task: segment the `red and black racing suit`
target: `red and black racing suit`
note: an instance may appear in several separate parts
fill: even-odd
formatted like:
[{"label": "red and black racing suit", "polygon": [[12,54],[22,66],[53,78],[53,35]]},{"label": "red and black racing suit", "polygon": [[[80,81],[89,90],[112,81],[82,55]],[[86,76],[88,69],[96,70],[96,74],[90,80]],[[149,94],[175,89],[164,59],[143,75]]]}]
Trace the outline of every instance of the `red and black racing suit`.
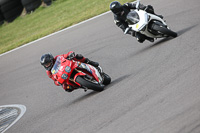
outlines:
[{"label": "red and black racing suit", "polygon": [[[62,56],[66,59],[69,59],[67,58],[72,57],[73,60],[83,62],[84,63],[88,61],[88,59],[84,57],[80,54],[76,54],[75,56],[75,52],[71,51],[66,54],[58,55],[54,57],[54,62],[56,60],[58,56]],[[46,72],[49,77],[50,78],[54,81],[55,85],[60,86],[61,84],[59,84],[59,83],[53,76],[50,70],[49,72],[48,69]],[[66,84],[62,84],[62,86],[64,90],[70,92],[74,90],[74,88],[73,87]]]}]

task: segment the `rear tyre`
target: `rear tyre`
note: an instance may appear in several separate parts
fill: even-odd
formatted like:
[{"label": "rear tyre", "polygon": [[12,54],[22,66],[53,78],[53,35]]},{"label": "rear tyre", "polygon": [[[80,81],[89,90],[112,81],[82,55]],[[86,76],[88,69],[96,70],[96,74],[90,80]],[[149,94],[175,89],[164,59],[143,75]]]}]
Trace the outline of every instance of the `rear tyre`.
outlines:
[{"label": "rear tyre", "polygon": [[152,25],[152,30],[158,31],[162,33],[167,35],[168,36],[175,37],[173,38],[177,37],[177,33],[173,31],[172,31],[166,27],[166,26],[159,22],[157,22]]},{"label": "rear tyre", "polygon": [[110,84],[111,81],[111,77],[105,73],[102,74],[104,78],[103,84],[106,85]]},{"label": "rear tyre", "polygon": [[77,81],[80,85],[92,90],[97,91],[99,92],[104,90],[104,86],[97,84],[96,84],[85,79],[83,79],[85,78],[81,76],[77,76],[76,81],[76,83]]}]

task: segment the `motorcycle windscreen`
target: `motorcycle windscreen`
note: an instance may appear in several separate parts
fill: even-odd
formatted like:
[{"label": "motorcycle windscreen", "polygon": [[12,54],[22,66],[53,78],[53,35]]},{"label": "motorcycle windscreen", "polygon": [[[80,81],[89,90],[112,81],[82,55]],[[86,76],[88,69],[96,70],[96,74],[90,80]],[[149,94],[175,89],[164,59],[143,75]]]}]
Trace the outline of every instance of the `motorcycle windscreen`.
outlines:
[{"label": "motorcycle windscreen", "polygon": [[133,11],[129,12],[126,18],[128,18],[126,20],[130,25],[138,23],[140,19],[138,13],[136,11]]},{"label": "motorcycle windscreen", "polygon": [[[54,65],[52,69],[51,68],[51,72],[56,80],[61,84],[63,83],[66,78],[67,80],[68,75],[66,74],[62,74],[62,71],[59,72],[59,71],[61,68],[61,57],[58,56]],[[61,76],[62,77],[59,76],[60,74]]]},{"label": "motorcycle windscreen", "polygon": [[51,68],[51,73],[54,74],[55,74],[59,71],[61,64],[61,60],[59,56],[56,60],[56,61],[52,69]]}]

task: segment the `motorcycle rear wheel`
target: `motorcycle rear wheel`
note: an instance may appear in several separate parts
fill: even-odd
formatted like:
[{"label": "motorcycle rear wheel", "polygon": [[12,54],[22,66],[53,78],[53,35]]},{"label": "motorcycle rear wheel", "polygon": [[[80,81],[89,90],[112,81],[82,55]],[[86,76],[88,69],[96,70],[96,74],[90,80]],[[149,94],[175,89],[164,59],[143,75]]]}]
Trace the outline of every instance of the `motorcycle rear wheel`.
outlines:
[{"label": "motorcycle rear wheel", "polygon": [[176,36],[177,38],[177,33],[169,29],[162,24],[157,22],[158,23],[154,23],[152,27],[153,30],[158,31],[162,33],[175,38]]},{"label": "motorcycle rear wheel", "polygon": [[100,92],[104,90],[104,86],[99,84],[96,84],[85,79],[83,78],[85,77],[79,76],[76,78],[76,82],[77,82],[81,85],[89,89]]}]

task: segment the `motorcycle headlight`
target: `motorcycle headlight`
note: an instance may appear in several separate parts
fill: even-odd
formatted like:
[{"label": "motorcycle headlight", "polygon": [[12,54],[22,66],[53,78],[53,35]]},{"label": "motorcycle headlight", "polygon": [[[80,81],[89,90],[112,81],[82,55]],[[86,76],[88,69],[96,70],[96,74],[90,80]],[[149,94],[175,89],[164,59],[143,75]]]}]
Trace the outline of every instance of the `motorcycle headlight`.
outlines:
[{"label": "motorcycle headlight", "polygon": [[69,66],[66,66],[65,71],[68,73],[70,73],[71,69]]},{"label": "motorcycle headlight", "polygon": [[129,12],[126,18],[127,18],[126,21],[130,24],[134,24],[138,23],[140,19],[139,16],[136,11],[132,11],[130,12]]},{"label": "motorcycle headlight", "polygon": [[66,79],[68,78],[68,75],[66,74],[62,74],[61,78],[65,80]]}]

